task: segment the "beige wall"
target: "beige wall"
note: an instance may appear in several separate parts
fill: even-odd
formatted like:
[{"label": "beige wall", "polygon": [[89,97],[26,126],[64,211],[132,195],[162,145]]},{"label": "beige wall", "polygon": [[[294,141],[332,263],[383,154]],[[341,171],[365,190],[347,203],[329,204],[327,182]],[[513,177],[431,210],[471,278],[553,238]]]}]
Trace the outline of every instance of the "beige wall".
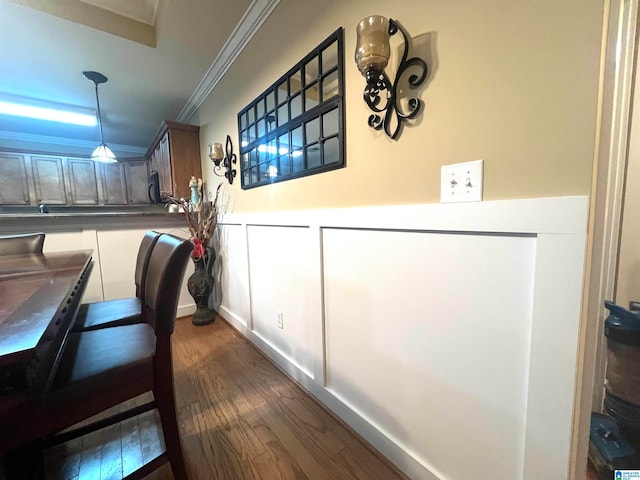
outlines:
[{"label": "beige wall", "polygon": [[[231,200],[230,209],[235,212],[394,204],[438,203],[441,165],[484,158],[486,200],[588,194],[590,189],[596,122],[596,110],[603,9],[603,0],[518,0],[453,0],[395,0],[282,0],[191,121],[201,125],[202,153],[209,142],[223,141],[228,132],[237,146],[237,113],[340,25],[345,28],[346,114],[346,168],[245,191],[240,190],[240,178],[228,189]],[[353,61],[357,21],[375,13],[398,19],[419,44],[430,69],[426,87],[419,93],[425,108],[419,119],[394,141],[366,126],[369,111],[361,98],[364,82]],[[211,191],[219,180],[212,174],[209,159],[203,158],[203,171]]]},{"label": "beige wall", "polygon": [[[638,246],[640,235],[640,193],[638,186],[640,182],[640,109],[639,96],[640,79],[636,75],[635,86],[635,97],[633,103],[633,112],[631,120],[631,130],[629,140],[629,144],[621,234],[615,302],[622,306],[627,307],[629,301],[640,301],[640,250]],[[636,62],[636,70],[638,66]]]}]

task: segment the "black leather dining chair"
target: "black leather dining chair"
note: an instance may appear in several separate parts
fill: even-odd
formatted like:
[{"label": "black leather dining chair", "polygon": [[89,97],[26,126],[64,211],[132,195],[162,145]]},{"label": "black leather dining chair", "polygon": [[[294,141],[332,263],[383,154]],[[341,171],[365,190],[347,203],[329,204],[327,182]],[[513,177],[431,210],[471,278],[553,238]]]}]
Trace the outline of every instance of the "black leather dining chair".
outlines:
[{"label": "black leather dining chair", "polygon": [[[143,317],[145,321],[139,324],[119,326],[70,334],[51,387],[46,394],[30,402],[20,404],[0,422],[0,454],[37,440],[46,447],[62,443],[156,408],[159,412],[166,451],[126,478],[139,480],[168,461],[176,480],[186,480],[187,476],[176,417],[172,360],[171,336],[174,330],[180,287],[193,245],[190,240],[182,240],[170,235],[163,235],[156,243],[150,258],[145,289]],[[147,392],[153,392],[153,400],[102,420],[51,436],[112,407]]]},{"label": "black leather dining chair", "polygon": [[136,293],[135,297],[82,304],[79,309],[76,319],[72,328],[74,332],[93,330],[122,325],[136,324],[142,322],[142,300],[144,296],[145,283],[151,254],[156,243],[162,234],[155,231],[148,231],[144,236],[139,247],[134,278]]},{"label": "black leather dining chair", "polygon": [[35,233],[23,234],[7,236],[0,236],[0,256],[26,254],[42,253],[45,237],[45,233],[39,232]]}]

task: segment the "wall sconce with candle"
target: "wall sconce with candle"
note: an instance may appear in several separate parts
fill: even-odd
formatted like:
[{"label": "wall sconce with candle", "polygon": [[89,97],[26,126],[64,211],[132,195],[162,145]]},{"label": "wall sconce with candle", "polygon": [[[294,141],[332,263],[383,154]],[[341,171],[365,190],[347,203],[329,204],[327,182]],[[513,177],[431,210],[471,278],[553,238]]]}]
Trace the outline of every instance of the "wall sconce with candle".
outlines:
[{"label": "wall sconce with candle", "polygon": [[[399,134],[404,121],[414,118],[419,113],[422,103],[418,98],[412,97],[407,100],[407,112],[402,112],[398,103],[398,82],[408,68],[413,67],[418,70],[419,74],[411,74],[408,78],[408,85],[414,88],[420,86],[427,77],[427,66],[424,60],[416,57],[408,58],[409,42],[409,37],[397,21],[376,15],[365,18],[357,25],[357,39],[355,55],[355,60],[358,68],[367,81],[364,91],[364,99],[367,104],[374,114],[370,115],[368,121],[369,126],[377,130],[384,128],[385,133],[391,138],[395,140]],[[394,79],[392,84],[385,72],[390,56],[390,36],[395,34],[399,31],[404,39],[404,51]],[[386,102],[381,104],[381,96],[382,92],[386,92]],[[377,114],[384,112],[384,118]]]},{"label": "wall sconce with candle", "polygon": [[[236,155],[233,151],[233,147],[231,139],[229,135],[226,135],[225,150],[223,153],[222,144],[220,143],[210,143],[208,146],[208,155],[214,165],[213,171],[218,176],[225,176],[231,185],[236,175],[236,169],[232,166],[237,163],[237,159]],[[218,173],[224,168],[226,171],[222,174]]]}]

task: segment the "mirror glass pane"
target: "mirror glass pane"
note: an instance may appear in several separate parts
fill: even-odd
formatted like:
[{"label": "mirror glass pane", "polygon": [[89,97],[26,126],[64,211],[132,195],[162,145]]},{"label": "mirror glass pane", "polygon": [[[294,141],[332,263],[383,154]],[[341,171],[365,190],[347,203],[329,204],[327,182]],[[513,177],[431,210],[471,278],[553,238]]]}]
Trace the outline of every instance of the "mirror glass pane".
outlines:
[{"label": "mirror glass pane", "polygon": [[338,42],[333,42],[332,44],[322,51],[321,55],[322,69],[322,73],[325,74],[333,69],[337,68],[338,62]]},{"label": "mirror glass pane", "polygon": [[289,152],[289,142],[288,138],[289,138],[288,132],[278,137],[278,141],[279,153],[282,154],[288,154]]},{"label": "mirror glass pane", "polygon": [[305,171],[303,150],[292,152],[292,173],[299,173]]},{"label": "mirror glass pane", "polygon": [[322,79],[322,101],[326,101],[334,97],[339,94],[338,72],[334,70],[334,72],[330,74]]},{"label": "mirror glass pane", "polygon": [[276,92],[272,91],[267,95],[266,100],[266,108],[267,112],[268,112],[272,111],[275,107],[275,93]]},{"label": "mirror glass pane", "polygon": [[248,129],[247,128],[247,133],[248,143],[249,143],[257,139],[257,137],[255,131],[255,123],[254,125],[250,125]]},{"label": "mirror glass pane", "polygon": [[299,70],[294,73],[291,76],[289,80],[290,90],[290,95],[292,96],[296,93],[300,91],[302,84],[302,79],[300,70]]},{"label": "mirror glass pane", "polygon": [[307,168],[311,169],[312,168],[316,168],[321,166],[321,149],[320,144],[316,143],[306,148]]},{"label": "mirror glass pane", "polygon": [[257,149],[254,149],[249,152],[250,158],[250,165],[253,166],[257,164],[258,162]]},{"label": "mirror glass pane", "polygon": [[265,111],[264,104],[264,100],[260,100],[257,105],[257,119],[264,117]]},{"label": "mirror glass pane", "polygon": [[339,129],[339,124],[338,109],[336,108],[322,116],[323,137],[328,137],[334,134],[337,134]]},{"label": "mirror glass pane", "polygon": [[305,96],[305,111],[308,111],[312,109],[317,106],[320,102],[317,86],[317,83],[312,86],[308,87],[304,92]]},{"label": "mirror glass pane", "polygon": [[267,145],[268,158],[271,160],[277,158],[278,154],[277,140],[276,139],[272,139]]},{"label": "mirror glass pane", "polygon": [[287,84],[287,80],[285,79],[278,83],[275,90],[277,103],[279,105],[287,101],[288,99]]},{"label": "mirror glass pane", "polygon": [[294,119],[300,115],[302,114],[302,96],[299,94],[293,98],[292,97],[290,106],[291,112],[291,118]]},{"label": "mirror glass pane", "polygon": [[258,137],[262,137],[263,136],[267,133],[266,128],[266,122],[264,118],[263,118],[258,121]]},{"label": "mirror glass pane", "polygon": [[290,158],[291,158],[289,154],[278,157],[279,158],[279,162],[278,166],[279,170],[279,176],[287,175],[291,173]]},{"label": "mirror glass pane", "polygon": [[302,147],[303,145],[302,127],[299,127],[294,130],[291,133],[292,150],[298,148]]},{"label": "mirror glass pane", "polygon": [[279,107],[276,113],[277,117],[277,122],[278,126],[286,124],[289,120],[288,111],[288,103],[285,103]]},{"label": "mirror glass pane", "polygon": [[329,139],[325,141],[324,146],[324,164],[328,164],[337,163],[340,157],[339,154],[339,147],[338,136]]},{"label": "mirror glass pane", "polygon": [[306,137],[306,143],[309,144],[313,142],[317,142],[320,136],[320,121],[318,117],[309,122],[305,125]]},{"label": "mirror glass pane", "polygon": [[319,57],[314,57],[306,63],[304,67],[305,79],[305,86],[309,86],[316,82],[317,82],[319,73],[320,73],[319,68]]}]

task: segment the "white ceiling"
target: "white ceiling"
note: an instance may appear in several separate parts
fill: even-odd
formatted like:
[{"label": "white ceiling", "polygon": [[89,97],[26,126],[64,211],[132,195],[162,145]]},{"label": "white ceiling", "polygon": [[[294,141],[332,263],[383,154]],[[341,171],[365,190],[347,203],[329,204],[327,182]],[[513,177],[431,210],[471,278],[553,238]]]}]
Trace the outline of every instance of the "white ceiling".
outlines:
[{"label": "white ceiling", "polygon": [[[0,0],[0,95],[7,94],[95,109],[95,86],[81,74],[84,70],[96,70],[109,78],[108,82],[98,86],[105,141],[119,156],[135,157],[145,150],[162,120],[187,121],[246,43],[280,0],[26,0]],[[88,155],[99,140],[99,128],[73,126],[0,115],[0,139],[25,139],[60,146],[60,151],[69,151],[65,145],[86,149]]]}]

